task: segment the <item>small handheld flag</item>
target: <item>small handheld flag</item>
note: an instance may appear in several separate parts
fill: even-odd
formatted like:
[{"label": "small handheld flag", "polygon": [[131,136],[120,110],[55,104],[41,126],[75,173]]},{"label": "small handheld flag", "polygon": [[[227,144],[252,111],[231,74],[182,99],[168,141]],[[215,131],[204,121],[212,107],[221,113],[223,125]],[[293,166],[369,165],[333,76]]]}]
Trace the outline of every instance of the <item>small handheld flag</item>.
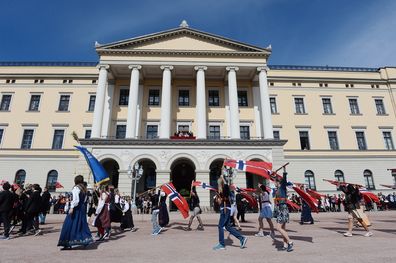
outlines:
[{"label": "small handheld flag", "polygon": [[214,187],[210,185],[203,182],[198,181],[194,181],[193,183],[192,181],[192,186],[201,187],[204,189],[210,190],[212,191],[216,191],[217,193],[217,189]]},{"label": "small handheld flag", "polygon": [[165,192],[169,197],[172,201],[177,207],[185,219],[188,218],[189,214],[189,207],[187,202],[184,198],[184,197],[179,194],[176,190],[172,183],[167,183],[161,186],[161,190]]}]

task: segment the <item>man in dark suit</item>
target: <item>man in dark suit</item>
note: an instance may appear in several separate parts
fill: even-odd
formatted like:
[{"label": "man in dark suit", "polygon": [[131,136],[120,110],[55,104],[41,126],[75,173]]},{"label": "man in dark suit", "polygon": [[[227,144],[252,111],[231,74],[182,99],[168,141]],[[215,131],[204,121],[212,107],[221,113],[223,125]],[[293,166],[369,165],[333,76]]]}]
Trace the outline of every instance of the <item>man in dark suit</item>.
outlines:
[{"label": "man in dark suit", "polygon": [[29,197],[26,204],[25,215],[26,224],[22,231],[24,233],[28,230],[33,229],[35,235],[38,235],[41,231],[39,228],[38,220],[38,216],[41,210],[41,189],[39,185],[34,183],[33,188],[31,193],[30,191]]},{"label": "man in dark suit", "polygon": [[11,187],[11,185],[7,182],[6,181],[3,185],[3,191],[0,192],[0,216],[2,219],[4,226],[4,235],[1,239],[9,240],[10,224],[10,213],[12,209],[14,197],[12,193],[9,191]]},{"label": "man in dark suit", "polygon": [[47,188],[45,187],[43,192],[41,196],[41,212],[39,216],[40,222],[40,224],[45,224],[46,215],[50,209],[51,204],[50,203],[51,196]]}]

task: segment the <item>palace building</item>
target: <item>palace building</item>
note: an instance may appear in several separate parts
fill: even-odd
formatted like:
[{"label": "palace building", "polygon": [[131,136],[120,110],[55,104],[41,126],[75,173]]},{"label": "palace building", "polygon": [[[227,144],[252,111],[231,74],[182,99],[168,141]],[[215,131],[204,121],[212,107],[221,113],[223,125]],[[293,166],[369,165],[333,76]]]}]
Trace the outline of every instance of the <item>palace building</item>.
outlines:
[{"label": "palace building", "polygon": [[[372,190],[387,192],[380,184],[396,184],[396,175],[387,170],[396,166],[395,136],[396,116],[396,67],[370,68],[291,66],[272,65],[268,63],[272,50],[270,46],[263,48],[193,29],[184,22],[178,28],[106,44],[94,44],[100,61],[89,63],[74,62],[0,62],[0,179],[21,183],[37,183],[48,186],[52,191],[64,192],[72,188],[74,175],[82,173],[91,185],[92,177],[84,158],[73,147],[76,143],[71,135],[75,131],[82,145],[88,148],[101,162],[110,175],[111,182],[128,196],[132,190],[131,170],[137,162],[143,167],[143,174],[137,185],[138,193],[162,184],[171,180],[180,193],[188,193],[193,179],[215,185],[225,158],[270,161],[276,168],[287,162],[290,181],[305,183],[322,193],[335,193],[337,188],[321,179],[343,180],[361,184]],[[238,171],[234,181],[239,187],[256,187],[260,177]],[[198,189],[202,206],[210,207],[211,199],[209,191]],[[57,181],[63,185],[65,189],[54,189]]]}]

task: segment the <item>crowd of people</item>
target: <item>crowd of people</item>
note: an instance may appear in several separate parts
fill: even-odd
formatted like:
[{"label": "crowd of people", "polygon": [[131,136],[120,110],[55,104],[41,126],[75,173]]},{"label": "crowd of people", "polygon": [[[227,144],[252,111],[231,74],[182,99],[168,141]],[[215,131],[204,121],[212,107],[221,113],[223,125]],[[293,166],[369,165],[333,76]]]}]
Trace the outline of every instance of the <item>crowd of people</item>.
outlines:
[{"label": "crowd of people", "polygon": [[[152,230],[151,234],[155,236],[161,233],[162,229],[169,224],[169,215],[166,203],[167,195],[162,190],[152,189],[138,196],[134,202],[127,196],[121,196],[118,190],[111,185],[103,185],[99,188],[94,190],[87,189],[87,185],[82,176],[75,176],[75,185],[70,193],[52,197],[47,188],[42,189],[38,184],[27,185],[23,187],[15,184],[11,185],[7,182],[3,183],[3,189],[0,193],[0,222],[3,226],[4,232],[2,239],[9,239],[11,235],[37,235],[42,234],[40,224],[46,224],[46,215],[50,212],[62,214],[67,214],[61,231],[58,245],[65,249],[70,249],[76,246],[86,246],[95,241],[102,241],[110,238],[112,231],[112,224],[116,223],[122,231],[136,231],[133,220],[132,207],[135,202],[138,213],[151,214]],[[268,235],[264,231],[264,218],[269,228],[268,236],[275,239],[275,231],[279,232],[283,241],[283,250],[293,251],[293,243],[287,233],[286,226],[289,220],[290,201],[300,207],[301,213],[301,224],[307,222],[314,223],[310,206],[299,196],[295,194],[289,195],[287,191],[287,174],[285,171],[282,177],[273,178],[275,183],[275,188],[271,189],[262,184],[258,184],[257,191],[251,195],[257,200],[258,206],[249,209],[258,210],[258,231],[254,236],[261,237]],[[214,199],[215,207],[220,215],[218,226],[219,243],[212,249],[220,250],[225,248],[224,237],[224,229],[240,241],[240,248],[246,247],[247,237],[240,233],[241,227],[239,221],[245,222],[245,214],[249,207],[249,203],[243,195],[228,185],[226,180],[221,176],[218,182],[218,188]],[[322,196],[318,201],[319,212],[337,212],[346,211],[348,215],[348,231],[343,235],[351,237],[355,219],[367,231],[365,236],[371,236],[369,225],[360,213],[363,198],[357,185],[339,185],[340,194]],[[204,224],[200,215],[202,211],[199,198],[194,185],[191,190],[188,200],[191,213],[187,226],[183,229],[190,232],[195,218],[198,222],[197,230],[204,230]],[[395,193],[386,196],[379,192],[379,208],[383,210],[396,208],[396,197]],[[97,234],[96,239],[92,236],[89,224],[97,228]],[[371,204],[365,204],[369,209]]]}]

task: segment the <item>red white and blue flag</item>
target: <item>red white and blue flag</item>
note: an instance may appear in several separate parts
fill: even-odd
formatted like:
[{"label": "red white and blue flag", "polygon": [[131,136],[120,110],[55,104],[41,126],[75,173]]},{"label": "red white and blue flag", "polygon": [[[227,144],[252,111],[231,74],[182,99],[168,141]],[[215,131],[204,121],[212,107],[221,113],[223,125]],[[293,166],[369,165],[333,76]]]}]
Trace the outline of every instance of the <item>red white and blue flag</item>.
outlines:
[{"label": "red white and blue flag", "polygon": [[272,174],[272,163],[268,162],[260,161],[249,161],[239,160],[225,159],[224,162],[224,166],[227,166],[239,170],[247,172],[261,176],[267,179],[270,179],[270,175]]},{"label": "red white and blue flag", "polygon": [[203,182],[198,181],[194,181],[192,184],[193,186],[198,187],[202,187],[204,189],[210,190],[212,191],[216,191],[217,193],[217,189],[214,187],[210,185]]},{"label": "red white and blue flag", "polygon": [[176,190],[172,183],[167,183],[161,186],[161,190],[165,192],[176,206],[181,213],[184,218],[188,218],[189,214],[189,207],[187,202],[184,198],[184,197],[179,194]]}]

